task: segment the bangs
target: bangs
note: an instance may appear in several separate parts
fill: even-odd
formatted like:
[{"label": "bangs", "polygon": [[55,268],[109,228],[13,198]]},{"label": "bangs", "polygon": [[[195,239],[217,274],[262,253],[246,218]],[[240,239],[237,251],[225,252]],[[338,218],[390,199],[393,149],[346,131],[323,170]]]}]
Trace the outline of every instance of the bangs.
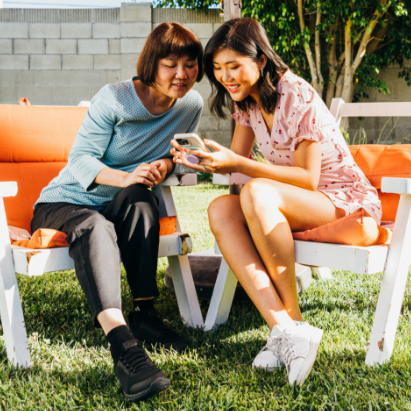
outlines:
[{"label": "bangs", "polygon": [[160,49],[161,51],[159,58],[164,58],[170,55],[175,55],[179,58],[184,56],[188,56],[191,58],[197,58],[201,56],[203,52],[202,44],[196,39],[194,34],[185,29],[184,31],[176,29],[178,30],[173,30],[172,29],[173,33],[164,33],[163,42]]}]

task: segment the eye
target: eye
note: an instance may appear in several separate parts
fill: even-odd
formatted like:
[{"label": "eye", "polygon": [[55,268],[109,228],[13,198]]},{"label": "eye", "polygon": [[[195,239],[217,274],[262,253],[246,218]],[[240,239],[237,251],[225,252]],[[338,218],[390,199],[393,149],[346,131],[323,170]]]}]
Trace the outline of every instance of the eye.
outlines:
[{"label": "eye", "polygon": [[220,70],[220,68],[214,67],[214,70]]},{"label": "eye", "polygon": [[235,66],[237,67],[232,67],[230,68],[231,70],[235,70],[239,68],[239,66]]},{"label": "eye", "polygon": [[164,64],[165,67],[171,68],[175,68],[176,66],[177,65],[171,66]]},{"label": "eye", "polygon": [[187,65],[186,67],[191,69],[192,68],[196,67],[198,65],[196,64],[193,65],[189,66],[191,65]]}]

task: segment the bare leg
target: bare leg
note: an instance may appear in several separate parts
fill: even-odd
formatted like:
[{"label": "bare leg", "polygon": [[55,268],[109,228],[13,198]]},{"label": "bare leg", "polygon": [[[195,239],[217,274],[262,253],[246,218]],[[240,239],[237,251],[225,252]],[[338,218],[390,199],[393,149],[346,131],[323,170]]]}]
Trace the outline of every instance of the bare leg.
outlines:
[{"label": "bare leg", "polygon": [[331,222],[345,214],[342,210],[337,210],[329,199],[321,193],[308,191],[300,188],[266,179],[254,179],[244,187],[240,197],[234,196],[224,196],[217,199],[210,205],[209,214],[211,228],[222,252],[232,270],[272,330],[275,324],[286,327],[294,320],[303,320],[299,309],[295,276],[295,267],[294,248],[291,230],[299,230],[312,228]]},{"label": "bare leg", "polygon": [[101,312],[97,315],[97,319],[102,327],[105,334],[106,335],[113,329],[117,327],[122,325],[126,325],[126,323],[123,316],[122,311],[116,308],[111,308],[105,310]]}]

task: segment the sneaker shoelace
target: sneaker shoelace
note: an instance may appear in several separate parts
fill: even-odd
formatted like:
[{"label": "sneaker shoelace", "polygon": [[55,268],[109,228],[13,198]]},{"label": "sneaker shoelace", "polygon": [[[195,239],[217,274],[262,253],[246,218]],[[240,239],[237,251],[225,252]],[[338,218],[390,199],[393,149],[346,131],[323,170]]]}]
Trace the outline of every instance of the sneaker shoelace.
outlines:
[{"label": "sneaker shoelace", "polygon": [[285,330],[281,336],[276,338],[281,338],[281,341],[279,347],[279,351],[283,360],[287,366],[287,370],[288,368],[290,363],[295,357],[295,352],[294,347],[295,343],[290,333]]},{"label": "sneaker shoelace", "polygon": [[147,366],[154,365],[150,359],[147,355],[143,348],[137,346],[123,352],[120,358],[124,364],[132,373],[140,370],[143,366]]}]

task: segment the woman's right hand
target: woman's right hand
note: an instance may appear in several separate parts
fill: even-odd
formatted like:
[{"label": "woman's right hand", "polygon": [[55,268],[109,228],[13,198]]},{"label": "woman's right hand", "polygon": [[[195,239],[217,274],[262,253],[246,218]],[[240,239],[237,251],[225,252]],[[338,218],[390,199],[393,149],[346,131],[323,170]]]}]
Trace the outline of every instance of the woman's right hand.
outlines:
[{"label": "woman's right hand", "polygon": [[151,188],[154,186],[156,181],[161,179],[161,174],[157,167],[151,164],[142,163],[132,172],[127,174],[124,178],[121,187],[124,188],[134,184],[143,184]]}]

